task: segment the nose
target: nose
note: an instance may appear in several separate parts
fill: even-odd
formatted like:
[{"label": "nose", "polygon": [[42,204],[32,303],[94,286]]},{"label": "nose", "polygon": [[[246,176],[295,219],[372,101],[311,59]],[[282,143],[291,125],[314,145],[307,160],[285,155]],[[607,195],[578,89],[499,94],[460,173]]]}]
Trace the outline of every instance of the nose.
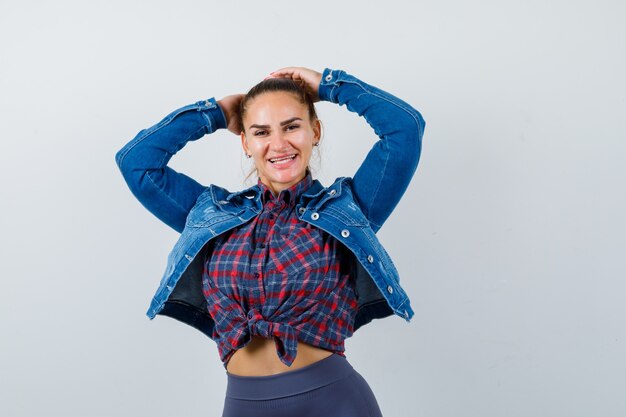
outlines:
[{"label": "nose", "polygon": [[288,148],[288,143],[289,143],[286,136],[284,132],[280,131],[273,135],[271,142],[270,140],[270,146],[272,150],[280,150]]}]

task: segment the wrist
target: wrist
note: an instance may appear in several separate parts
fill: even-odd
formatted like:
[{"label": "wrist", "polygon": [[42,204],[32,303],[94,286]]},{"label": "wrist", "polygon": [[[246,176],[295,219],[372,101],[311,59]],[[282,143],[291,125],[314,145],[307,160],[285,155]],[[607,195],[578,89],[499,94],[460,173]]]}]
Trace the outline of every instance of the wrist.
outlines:
[{"label": "wrist", "polygon": [[225,128],[228,126],[229,116],[222,105],[220,100],[216,102],[217,106],[213,110],[213,117],[216,124],[216,129]]}]

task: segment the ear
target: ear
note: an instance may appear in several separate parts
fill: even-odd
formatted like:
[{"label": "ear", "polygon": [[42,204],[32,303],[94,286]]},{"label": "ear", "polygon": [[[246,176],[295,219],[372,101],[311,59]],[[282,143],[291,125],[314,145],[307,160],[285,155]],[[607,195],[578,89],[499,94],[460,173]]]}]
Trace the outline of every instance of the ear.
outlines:
[{"label": "ear", "polygon": [[321,121],[318,119],[316,119],[313,123],[314,139],[316,143],[320,143],[319,142],[321,139]]},{"label": "ear", "polygon": [[243,150],[246,155],[249,155],[250,153],[247,145],[245,133],[243,132],[241,132],[241,141]]}]

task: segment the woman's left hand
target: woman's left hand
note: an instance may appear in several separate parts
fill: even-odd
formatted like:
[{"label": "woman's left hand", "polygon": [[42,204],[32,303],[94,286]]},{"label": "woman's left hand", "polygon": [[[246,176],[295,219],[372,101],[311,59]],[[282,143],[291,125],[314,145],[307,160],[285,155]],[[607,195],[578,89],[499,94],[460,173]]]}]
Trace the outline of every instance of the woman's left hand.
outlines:
[{"label": "woman's left hand", "polygon": [[314,70],[302,67],[285,67],[272,72],[267,78],[289,78],[295,81],[304,87],[311,95],[314,101],[319,101],[319,85],[321,81],[322,75],[321,73]]}]

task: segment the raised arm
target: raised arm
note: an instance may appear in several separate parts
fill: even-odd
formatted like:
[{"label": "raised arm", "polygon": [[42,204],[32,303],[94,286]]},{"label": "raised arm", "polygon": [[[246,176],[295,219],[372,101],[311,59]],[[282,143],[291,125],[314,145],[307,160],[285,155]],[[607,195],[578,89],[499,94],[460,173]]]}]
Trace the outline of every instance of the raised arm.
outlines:
[{"label": "raised arm", "polygon": [[363,212],[367,217],[374,231],[378,231],[394,209],[406,190],[416,170],[421,152],[421,145],[425,123],[420,113],[407,103],[388,93],[368,84],[341,70],[334,70],[327,68],[321,74],[312,70],[300,67],[288,67],[272,72],[271,77],[289,77],[302,82],[319,100],[332,102],[341,105],[346,105],[347,109],[358,114],[364,118],[381,140],[376,142],[353,177],[352,182],[354,194]]},{"label": "raised arm", "polygon": [[115,160],[129,188],[142,205],[162,221],[180,233],[183,231],[186,219],[197,198],[206,188],[194,179],[167,166],[169,159],[190,141],[196,140],[221,128],[230,128],[236,124],[234,116],[228,117],[230,108],[237,108],[237,103],[229,104],[237,99],[237,95],[225,98],[219,102],[212,98],[182,107],[172,112],[154,126],[140,131],[136,136],[116,153]]},{"label": "raised arm", "polygon": [[353,190],[361,208],[368,219],[375,232],[380,228],[392,212],[406,190],[416,170],[421,152],[421,146],[425,123],[420,113],[407,103],[388,93],[368,84],[341,70],[332,70],[327,68],[323,71],[319,92],[320,99],[346,106],[348,110],[356,113],[363,117],[378,136],[380,140],[376,142],[353,177]]}]

